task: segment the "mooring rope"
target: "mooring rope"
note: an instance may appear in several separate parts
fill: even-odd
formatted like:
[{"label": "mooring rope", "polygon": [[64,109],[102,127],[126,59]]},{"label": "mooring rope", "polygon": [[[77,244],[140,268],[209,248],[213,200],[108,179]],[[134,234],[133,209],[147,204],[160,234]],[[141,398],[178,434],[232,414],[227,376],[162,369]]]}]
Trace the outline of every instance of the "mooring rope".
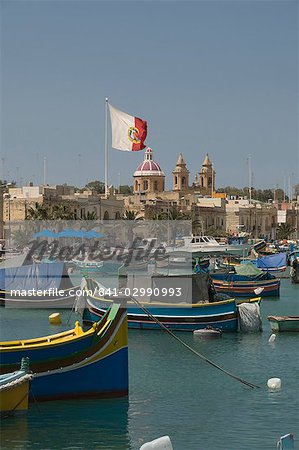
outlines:
[{"label": "mooring rope", "polygon": [[140,308],[154,321],[164,330],[177,341],[191,352],[212,366],[234,379],[247,386],[251,388],[260,388],[260,386],[254,384],[235,375],[223,368],[194,349],[186,343],[176,335],[153,315],[151,314],[149,310],[145,307],[134,297],[130,296],[131,300]]}]

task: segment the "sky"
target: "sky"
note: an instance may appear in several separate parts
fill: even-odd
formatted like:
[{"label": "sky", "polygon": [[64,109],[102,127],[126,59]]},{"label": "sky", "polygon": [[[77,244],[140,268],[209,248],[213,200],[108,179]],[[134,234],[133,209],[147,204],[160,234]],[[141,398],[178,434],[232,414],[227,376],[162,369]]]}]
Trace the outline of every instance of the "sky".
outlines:
[{"label": "sky", "polygon": [[[68,184],[82,186],[94,179],[104,180],[105,96],[117,108],[146,120],[148,124],[148,136],[146,142],[154,151],[154,157],[166,174],[166,187],[171,188],[173,170],[179,154],[183,153],[190,175],[191,184],[208,152],[216,171],[216,188],[223,186],[248,186],[248,156],[251,155],[254,188],[270,188],[299,183],[298,124],[298,2],[285,0],[191,1],[10,1],[2,1],[1,6],[1,162],[1,178],[13,179],[20,183],[43,183],[43,162],[46,157],[46,183],[51,184]],[[143,158],[143,152],[123,152],[112,149],[109,123],[109,184],[132,184],[132,174]]]}]

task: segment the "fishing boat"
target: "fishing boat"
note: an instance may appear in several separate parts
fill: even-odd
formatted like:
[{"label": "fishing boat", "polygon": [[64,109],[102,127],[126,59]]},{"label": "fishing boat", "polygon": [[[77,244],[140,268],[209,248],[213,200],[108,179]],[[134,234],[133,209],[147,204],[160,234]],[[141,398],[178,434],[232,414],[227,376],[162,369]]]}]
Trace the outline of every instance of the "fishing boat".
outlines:
[{"label": "fishing boat", "polygon": [[211,274],[215,290],[220,293],[225,293],[232,296],[241,297],[252,297],[257,289],[259,290],[261,297],[270,297],[279,296],[280,286],[280,280],[271,274],[260,270],[253,265],[248,263],[239,266],[235,266],[235,272],[215,273]]},{"label": "fishing boat", "polygon": [[270,323],[272,331],[277,332],[299,332],[299,316],[268,316],[268,319]]},{"label": "fishing boat", "polygon": [[[232,332],[237,331],[238,325],[238,313],[235,299],[227,299],[219,301],[209,302],[209,288],[207,284],[208,274],[194,274],[190,276],[163,275],[156,274],[150,278],[153,286],[152,293],[156,289],[161,293],[161,297],[150,296],[145,299],[139,299],[138,302],[130,295],[135,289],[125,287],[118,294],[127,301],[128,327],[132,329],[146,329],[150,330],[161,329],[156,319],[172,330],[183,331],[192,331],[202,328],[211,327]],[[87,293],[85,297],[85,308],[83,314],[84,323],[89,324],[100,319],[115,299],[113,295],[104,295],[106,289],[99,283],[91,279],[87,279]],[[181,298],[162,296],[169,285],[172,289],[176,289],[175,284],[182,287],[183,294]],[[191,295],[190,302],[187,304],[187,290]],[[140,283],[146,287],[146,279],[142,278]],[[201,291],[201,297],[198,291],[198,284]],[[204,296],[206,302],[202,301]]]},{"label": "fishing boat", "polygon": [[259,269],[266,272],[270,272],[276,275],[282,273],[280,272],[285,272],[287,265],[287,256],[285,252],[281,252],[283,253],[279,253],[267,255],[259,255],[257,259],[252,261],[252,263],[256,265]]},{"label": "fishing boat", "polygon": [[15,267],[0,267],[0,304],[5,307],[32,308],[50,308],[54,307],[67,308],[72,308],[75,300],[75,294],[76,288],[71,281],[65,263],[61,262],[56,262],[52,263],[38,263],[26,264]]},{"label": "fishing boat", "polygon": [[30,358],[30,365],[34,375],[32,382],[30,397],[40,401],[72,398],[103,397],[118,397],[128,395],[128,358],[127,323],[126,310],[116,303],[106,310],[101,320],[94,324],[85,332],[77,321],[74,329],[57,334],[39,338],[26,340],[0,342],[0,365],[1,373],[11,372],[17,367],[22,357],[26,356]]},{"label": "fishing boat", "polygon": [[20,370],[0,375],[0,408],[1,416],[5,415],[9,415],[16,412],[26,411],[28,408],[28,402],[30,383],[32,379],[33,375],[29,371],[29,358],[22,358]]}]

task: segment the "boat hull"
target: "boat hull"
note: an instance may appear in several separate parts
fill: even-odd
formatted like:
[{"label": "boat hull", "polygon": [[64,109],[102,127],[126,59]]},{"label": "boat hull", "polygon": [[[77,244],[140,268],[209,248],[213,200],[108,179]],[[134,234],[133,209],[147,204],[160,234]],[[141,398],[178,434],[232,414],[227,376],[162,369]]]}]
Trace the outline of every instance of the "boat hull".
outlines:
[{"label": "boat hull", "polygon": [[15,341],[7,343],[0,343],[1,369],[2,373],[10,372],[18,365],[21,358],[26,356],[30,358],[30,367],[34,374],[31,387],[30,398],[38,401],[85,397],[120,397],[128,394],[128,342],[126,310],[117,305],[113,305],[105,315],[100,323],[94,324],[92,328],[85,333],[81,328],[75,333],[73,330],[48,337],[23,341]]},{"label": "boat hull", "polygon": [[270,323],[272,331],[277,332],[299,332],[299,317],[292,317],[284,316],[286,317],[273,316],[269,316],[268,319]]},{"label": "boat hull", "polygon": [[15,385],[10,388],[0,391],[0,409],[1,415],[6,413],[26,411],[28,408],[29,389],[30,381],[26,379]]},{"label": "boat hull", "polygon": [[58,296],[37,296],[39,295],[31,296],[26,295],[22,296],[19,292],[16,296],[10,291],[0,291],[0,306],[4,306],[7,308],[32,308],[43,309],[41,308],[49,309],[53,308],[68,309],[72,309],[76,298],[75,292],[81,287],[77,286],[66,290],[62,295]]},{"label": "boat hull", "polygon": [[[177,331],[192,331],[209,327],[217,328],[229,332],[233,332],[237,331],[238,323],[237,307],[234,299],[212,303],[181,306],[175,305],[165,306],[144,304],[151,314],[168,328]],[[131,305],[129,301],[127,305],[128,317],[128,327],[131,329],[139,329],[154,330],[161,329],[160,325],[156,322],[141,308]],[[85,323],[91,323],[98,320],[104,315],[111,301],[103,299],[95,297],[87,297],[87,306],[84,312],[83,319]]]},{"label": "boat hull", "polygon": [[255,296],[254,291],[258,288],[263,288],[263,291],[259,295],[262,297],[270,297],[279,296],[280,288],[280,281],[279,279],[255,281],[238,281],[226,279],[222,279],[218,278],[219,276],[212,274],[212,278],[214,287],[216,292],[223,293],[236,297],[250,297]]}]

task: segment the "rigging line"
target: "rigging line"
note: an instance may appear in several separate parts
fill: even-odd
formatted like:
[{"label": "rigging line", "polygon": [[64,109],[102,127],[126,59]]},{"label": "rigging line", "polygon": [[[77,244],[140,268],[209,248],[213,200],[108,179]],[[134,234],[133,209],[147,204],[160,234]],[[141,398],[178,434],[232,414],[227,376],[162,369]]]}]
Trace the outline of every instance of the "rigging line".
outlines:
[{"label": "rigging line", "polygon": [[150,311],[141,304],[138,300],[131,296],[130,295],[131,300],[140,308],[154,321],[163,329],[186,348],[193,353],[209,364],[236,380],[252,388],[260,388],[260,386],[256,385],[237,376],[231,373],[203,355],[195,350],[187,344],[177,336],[168,328],[154,316],[150,312]]}]

